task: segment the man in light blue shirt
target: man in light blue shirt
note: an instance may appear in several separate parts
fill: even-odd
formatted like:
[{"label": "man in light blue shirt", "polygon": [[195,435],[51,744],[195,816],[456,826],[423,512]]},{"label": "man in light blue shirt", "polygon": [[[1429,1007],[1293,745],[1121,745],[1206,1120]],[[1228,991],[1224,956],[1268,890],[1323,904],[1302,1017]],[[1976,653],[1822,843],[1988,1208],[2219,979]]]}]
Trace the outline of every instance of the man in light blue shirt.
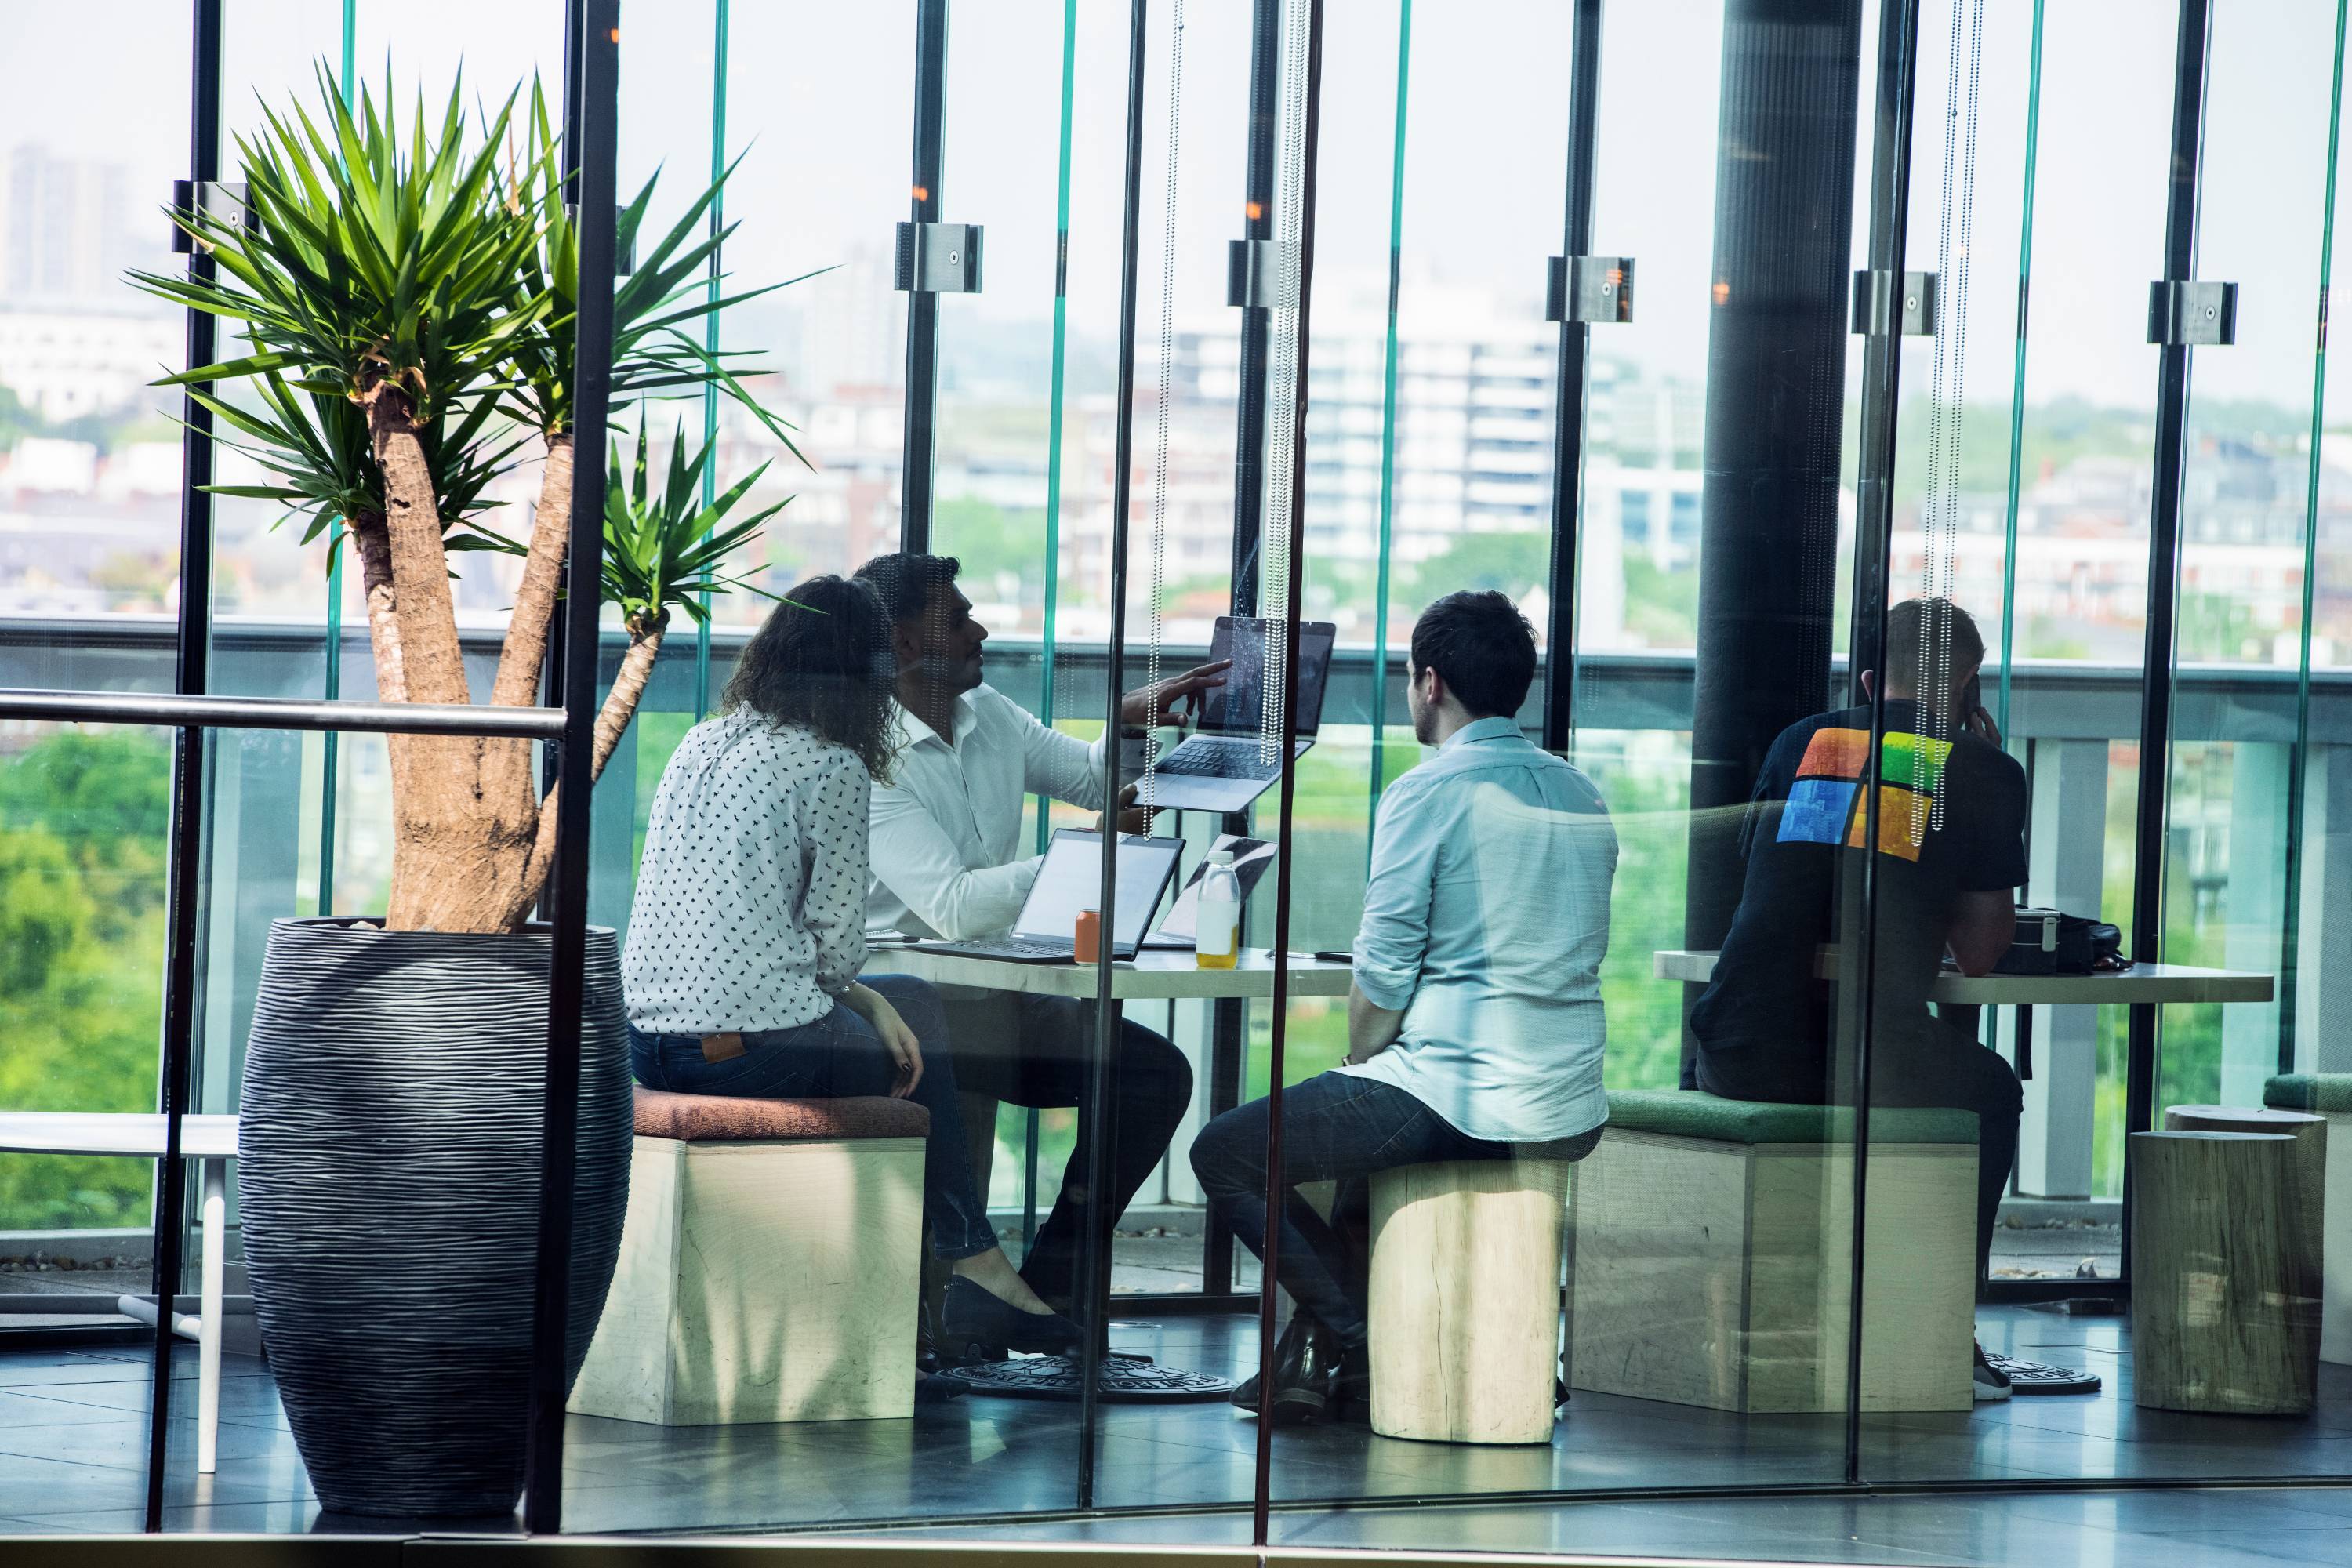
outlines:
[{"label": "man in light blue shirt", "polygon": [[[1381,803],[1349,1001],[1349,1052],[1345,1065],[1284,1091],[1284,1215],[1277,1277],[1297,1306],[1276,1352],[1268,1415],[1277,1422],[1347,1415],[1361,1406],[1367,1332],[1360,1241],[1368,1209],[1365,1178],[1381,1170],[1435,1161],[1504,1158],[1532,1143],[1552,1157],[1580,1159],[1597,1143],[1607,1111],[1601,1073],[1605,1030],[1597,972],[1605,953],[1617,841],[1601,798],[1584,773],[1527,741],[1515,720],[1537,667],[1532,629],[1505,595],[1462,592],[1439,600],[1415,624],[1407,672],[1415,736],[1435,752],[1389,787]],[[1262,1100],[1217,1118],[1195,1138],[1192,1160],[1212,1206],[1244,1243],[1264,1257],[1268,1103]],[[1328,1222],[1296,1193],[1300,1183],[1339,1182]],[[1254,1379],[1233,1400],[1244,1409],[1261,1409]]]}]

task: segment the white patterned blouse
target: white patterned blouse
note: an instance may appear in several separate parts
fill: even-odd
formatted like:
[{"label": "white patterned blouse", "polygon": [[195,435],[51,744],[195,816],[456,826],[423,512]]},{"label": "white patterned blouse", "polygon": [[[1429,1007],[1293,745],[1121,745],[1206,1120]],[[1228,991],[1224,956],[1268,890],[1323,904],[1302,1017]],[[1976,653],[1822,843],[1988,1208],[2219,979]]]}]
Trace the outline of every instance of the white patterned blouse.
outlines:
[{"label": "white patterned blouse", "polygon": [[689,731],[671,757],[652,804],[622,963],[629,1019],[641,1031],[669,1034],[778,1030],[814,1022],[856,981],[866,952],[864,922],[868,875],[869,774],[859,757],[797,725],[780,725],[754,712],[709,718]]}]

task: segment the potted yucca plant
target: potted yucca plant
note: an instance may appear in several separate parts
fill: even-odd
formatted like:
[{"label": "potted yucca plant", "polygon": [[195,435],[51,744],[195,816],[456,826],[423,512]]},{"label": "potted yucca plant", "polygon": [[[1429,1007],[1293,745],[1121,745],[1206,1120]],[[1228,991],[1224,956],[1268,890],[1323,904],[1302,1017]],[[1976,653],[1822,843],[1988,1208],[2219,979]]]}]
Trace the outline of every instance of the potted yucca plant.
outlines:
[{"label": "potted yucca plant", "polygon": [[[273,921],[246,1060],[240,1135],[242,1233],[257,1314],[288,1415],[322,1505],[337,1511],[425,1517],[506,1512],[520,1492],[528,1370],[550,941],[531,916],[547,879],[560,801],[540,792],[532,745],[520,739],[391,735],[394,864],[385,913]],[[571,384],[579,265],[556,135],[538,90],[469,121],[458,85],[436,123],[419,102],[404,130],[390,89],[349,106],[322,68],[320,116],[292,106],[236,143],[251,222],[191,210],[171,215],[215,262],[210,278],[132,274],[139,288],[232,322],[247,353],[174,376],[265,477],[222,491],[274,500],[358,562],[380,700],[460,705],[472,701],[450,590],[453,558],[523,560],[488,700],[496,706],[536,705],[568,541],[575,439]],[[700,504],[710,453],[672,439],[666,485],[653,491],[643,413],[628,479],[615,451],[604,504],[603,599],[618,606],[630,640],[595,728],[593,766],[600,773],[640,701],[673,609],[700,620],[704,595],[754,586],[723,569],[783,504],[729,521],[766,465]],[[614,932],[591,927],[583,1012],[569,1361],[575,1373],[602,1310],[625,1208],[632,1099]],[[619,398],[677,395],[717,384],[792,446],[726,364],[682,330],[731,302],[704,287],[716,237],[702,233],[720,177],[615,285],[613,389]],[[488,524],[490,482],[527,455],[543,460],[539,504],[520,539]],[[635,247],[655,187],[650,180],[617,218],[620,254]]]}]

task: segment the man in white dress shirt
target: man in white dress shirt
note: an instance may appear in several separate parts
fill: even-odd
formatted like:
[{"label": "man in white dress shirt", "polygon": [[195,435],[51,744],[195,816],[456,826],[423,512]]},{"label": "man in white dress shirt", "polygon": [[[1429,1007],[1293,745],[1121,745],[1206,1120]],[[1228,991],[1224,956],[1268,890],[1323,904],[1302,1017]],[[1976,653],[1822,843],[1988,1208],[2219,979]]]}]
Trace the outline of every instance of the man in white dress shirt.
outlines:
[{"label": "man in white dress shirt", "polygon": [[[1020,843],[1025,796],[1033,793],[1087,808],[1102,809],[1108,736],[1093,746],[1049,727],[984,682],[984,630],[955,582],[961,564],[952,558],[900,552],[876,558],[856,574],[875,585],[893,620],[900,740],[890,785],[873,790],[869,931],[967,940],[1007,931],[1020,911],[1041,865]],[[1076,1276],[1087,1213],[1085,1175],[1093,1130],[1083,1106],[1086,1065],[1097,1033],[1093,1003],[950,986],[942,989],[961,1088],[1023,1106],[1078,1108],[1077,1136],[1052,1212],[1026,1247],[1021,1272],[1038,1294],[1066,1310],[1076,1305]],[[1190,1065],[1165,1037],[1126,1019],[1119,1058],[1111,1186],[1102,1224],[1123,1211],[1161,1159],[1192,1098]],[[1122,726],[1168,723],[1178,704],[1223,681],[1223,664],[1201,667],[1122,699]],[[1139,810],[1122,813],[1122,831],[1146,830]],[[978,1148],[992,1148],[992,1129],[972,1130]]]}]

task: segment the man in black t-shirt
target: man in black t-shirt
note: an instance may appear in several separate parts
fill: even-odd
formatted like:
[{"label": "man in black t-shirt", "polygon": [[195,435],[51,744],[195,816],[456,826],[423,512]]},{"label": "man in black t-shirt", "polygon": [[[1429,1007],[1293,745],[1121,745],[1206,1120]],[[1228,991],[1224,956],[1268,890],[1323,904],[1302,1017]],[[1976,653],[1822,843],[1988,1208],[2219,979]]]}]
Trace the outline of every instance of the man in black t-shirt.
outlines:
[{"label": "man in black t-shirt", "polygon": [[[1905,601],[1890,609],[1878,802],[1871,1093],[1873,1106],[1958,1108],[1976,1113],[1979,1131],[1978,1267],[1981,1276],[2016,1150],[2022,1093],[2012,1068],[1967,1031],[1929,1014],[1927,996],[1948,948],[1963,973],[1986,973],[2014,940],[2014,890],[2025,882],[2026,779],[1975,697],[1984,643],[1972,619],[1947,599]],[[1809,718],[1781,733],[1768,754],[1741,831],[1744,891],[1708,985],[1691,1012],[1699,1088],[1727,1099],[1798,1103],[1849,1103],[1853,1066],[1832,1045],[1854,1037],[1860,989],[1819,979],[1822,949],[1853,973],[1861,920],[1859,851],[1868,832],[1862,780],[1870,749],[1871,710],[1865,706]],[[1978,1352],[1978,1397],[2007,1398],[2007,1381]]]}]

